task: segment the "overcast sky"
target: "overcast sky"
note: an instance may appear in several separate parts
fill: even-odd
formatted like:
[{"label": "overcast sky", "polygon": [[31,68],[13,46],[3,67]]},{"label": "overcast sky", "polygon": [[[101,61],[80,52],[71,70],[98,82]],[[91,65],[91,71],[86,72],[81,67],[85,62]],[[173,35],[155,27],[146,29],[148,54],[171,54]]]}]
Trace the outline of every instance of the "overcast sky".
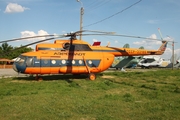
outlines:
[{"label": "overcast sky", "polygon": [[[180,0],[113,0],[81,0],[81,2],[77,2],[76,0],[0,0],[0,41],[15,38],[38,35],[51,34],[62,34],[80,30],[80,8],[83,7],[84,9],[83,22],[83,29],[88,30],[95,30],[111,32],[115,32],[118,34],[123,34],[131,36],[138,36],[154,38],[161,39],[161,36],[158,30],[159,27],[163,38],[164,39],[172,40],[176,41],[175,46],[175,53],[180,57],[180,42],[179,44],[180,36],[179,32],[180,30]],[[121,37],[103,36],[83,36],[83,39],[91,44],[95,41],[101,41],[101,45],[107,45],[110,41],[110,46],[121,47],[127,43],[131,46],[129,47],[138,48],[143,45],[146,49],[158,49],[161,43],[160,41],[147,40]],[[19,41],[8,43],[14,46],[24,45],[35,40],[27,40]],[[172,49],[172,45],[168,45],[168,47],[165,53],[162,57],[167,59],[171,57]],[[52,41],[47,41],[53,43],[53,39]]]}]

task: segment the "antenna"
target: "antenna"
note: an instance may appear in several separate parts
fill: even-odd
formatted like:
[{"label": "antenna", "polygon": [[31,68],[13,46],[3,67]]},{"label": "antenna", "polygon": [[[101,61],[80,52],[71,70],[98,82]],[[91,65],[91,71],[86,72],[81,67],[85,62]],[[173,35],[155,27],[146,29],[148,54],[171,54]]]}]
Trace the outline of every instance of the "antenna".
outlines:
[{"label": "antenna", "polygon": [[161,39],[162,41],[163,39],[161,32],[159,27],[158,30],[158,31],[160,35]]}]

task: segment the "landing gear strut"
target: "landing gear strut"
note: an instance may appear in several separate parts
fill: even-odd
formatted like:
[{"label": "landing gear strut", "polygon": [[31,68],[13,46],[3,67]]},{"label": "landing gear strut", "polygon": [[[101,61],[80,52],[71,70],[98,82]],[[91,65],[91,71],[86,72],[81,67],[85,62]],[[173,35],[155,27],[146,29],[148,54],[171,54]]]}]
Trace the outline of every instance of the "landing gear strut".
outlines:
[{"label": "landing gear strut", "polygon": [[38,76],[38,74],[36,74],[35,80],[40,81],[44,80],[41,78],[43,77]]}]

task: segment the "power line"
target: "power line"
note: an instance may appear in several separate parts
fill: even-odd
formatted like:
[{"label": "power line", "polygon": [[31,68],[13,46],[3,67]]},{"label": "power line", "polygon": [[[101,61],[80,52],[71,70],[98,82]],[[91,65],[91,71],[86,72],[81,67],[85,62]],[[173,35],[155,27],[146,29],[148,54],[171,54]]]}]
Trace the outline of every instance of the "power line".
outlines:
[{"label": "power line", "polygon": [[98,1],[96,0],[94,1],[93,1],[88,5],[84,7],[87,9],[88,9],[98,3]]},{"label": "power line", "polygon": [[102,1],[96,2],[96,4],[93,4],[95,5],[90,8],[92,9],[88,9],[87,13],[88,12],[92,11],[106,4],[112,0],[104,0]]},{"label": "power line", "polygon": [[91,24],[85,26],[83,27],[88,27],[99,23],[111,18],[129,9],[142,1],[143,0],[141,0],[137,1],[137,2],[122,10],[106,18]]}]

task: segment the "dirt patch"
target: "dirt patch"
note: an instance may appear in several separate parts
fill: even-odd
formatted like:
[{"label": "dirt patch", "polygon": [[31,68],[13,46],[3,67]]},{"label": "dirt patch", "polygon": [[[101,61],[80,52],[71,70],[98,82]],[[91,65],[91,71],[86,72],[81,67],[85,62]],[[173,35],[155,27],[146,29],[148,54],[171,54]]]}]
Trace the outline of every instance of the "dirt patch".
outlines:
[{"label": "dirt patch", "polygon": [[22,80],[14,80],[10,82],[19,83],[27,83],[38,82],[42,82],[40,81],[34,80],[30,81]]},{"label": "dirt patch", "polygon": [[109,76],[106,75],[102,76],[102,78],[114,78],[114,76]]}]

